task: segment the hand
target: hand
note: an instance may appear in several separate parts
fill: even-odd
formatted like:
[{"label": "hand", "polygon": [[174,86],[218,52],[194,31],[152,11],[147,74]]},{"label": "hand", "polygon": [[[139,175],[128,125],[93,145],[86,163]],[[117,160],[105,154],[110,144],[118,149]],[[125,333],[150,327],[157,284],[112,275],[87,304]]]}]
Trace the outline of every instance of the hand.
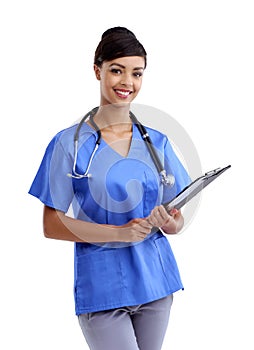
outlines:
[{"label": "hand", "polygon": [[150,233],[153,226],[151,223],[149,223],[147,219],[146,219],[137,218],[130,221],[126,224],[119,227],[118,237],[118,241],[121,242],[138,242],[144,240],[149,233]]},{"label": "hand", "polygon": [[154,226],[162,229],[165,233],[172,234],[178,233],[182,228],[184,223],[183,217],[180,210],[175,209],[171,209],[169,213],[168,213],[163,205],[160,205],[155,207],[147,218],[147,220],[150,224]]}]

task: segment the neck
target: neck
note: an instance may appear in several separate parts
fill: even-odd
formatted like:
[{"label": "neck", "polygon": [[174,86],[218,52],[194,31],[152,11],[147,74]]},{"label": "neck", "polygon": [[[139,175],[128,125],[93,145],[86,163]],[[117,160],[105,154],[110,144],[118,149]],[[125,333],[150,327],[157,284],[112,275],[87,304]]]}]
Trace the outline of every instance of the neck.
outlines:
[{"label": "neck", "polygon": [[121,105],[115,104],[111,105],[108,105],[100,106],[95,116],[94,115],[94,119],[96,123],[100,129],[104,129],[108,128],[113,129],[129,129],[132,125],[129,114],[130,110],[130,105],[128,104]]}]

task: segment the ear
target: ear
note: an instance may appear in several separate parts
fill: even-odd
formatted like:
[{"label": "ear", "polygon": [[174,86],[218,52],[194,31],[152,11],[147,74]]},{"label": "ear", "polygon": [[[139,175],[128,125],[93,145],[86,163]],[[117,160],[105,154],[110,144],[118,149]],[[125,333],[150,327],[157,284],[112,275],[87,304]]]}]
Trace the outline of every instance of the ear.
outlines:
[{"label": "ear", "polygon": [[94,65],[94,69],[95,75],[97,80],[100,80],[101,79],[100,74],[100,69],[95,63]]}]

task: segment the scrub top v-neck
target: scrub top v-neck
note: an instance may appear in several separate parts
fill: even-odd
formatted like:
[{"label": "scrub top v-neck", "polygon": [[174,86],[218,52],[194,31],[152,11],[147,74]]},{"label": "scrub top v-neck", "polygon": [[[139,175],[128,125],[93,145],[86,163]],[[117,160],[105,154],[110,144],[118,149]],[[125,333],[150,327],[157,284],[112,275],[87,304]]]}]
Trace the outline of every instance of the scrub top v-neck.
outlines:
[{"label": "scrub top v-neck", "polygon": [[[165,135],[151,128],[147,129],[155,147],[167,172],[175,176],[175,185],[171,188],[162,187],[160,178],[142,138],[134,123],[132,137],[128,154],[125,158],[102,140],[90,167],[91,177],[80,179],[72,179],[66,175],[72,171],[74,150],[73,141],[76,125],[61,131],[52,139],[47,148],[39,169],[31,186],[29,193],[38,198],[46,205],[67,213],[71,206],[74,217],[83,220],[100,224],[122,225],[135,218],[142,218],[148,216],[154,206],[170,200],[186,186],[190,181],[188,174],[176,155],[170,143]],[[183,288],[176,261],[168,240],[161,231],[151,233],[143,242],[128,244],[120,244],[115,242],[103,244],[75,243],[74,264],[74,286],[75,310],[77,315],[84,313],[105,310],[125,306],[142,304],[162,298]],[[81,128],[77,161],[77,168],[80,174],[85,171],[96,140],[96,132],[85,123]]]}]

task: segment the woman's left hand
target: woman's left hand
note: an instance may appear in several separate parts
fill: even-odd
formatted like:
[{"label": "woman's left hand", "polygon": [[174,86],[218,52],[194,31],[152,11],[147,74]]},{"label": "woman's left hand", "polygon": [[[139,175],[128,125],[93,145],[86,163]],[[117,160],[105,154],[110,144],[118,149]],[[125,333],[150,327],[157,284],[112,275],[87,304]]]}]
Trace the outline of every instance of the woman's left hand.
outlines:
[{"label": "woman's left hand", "polygon": [[163,205],[160,205],[155,207],[147,218],[147,221],[153,226],[161,228],[165,233],[170,234],[175,234],[179,232],[182,228],[184,224],[184,219],[182,215],[180,210],[175,209],[171,209],[169,213],[168,213]]}]

